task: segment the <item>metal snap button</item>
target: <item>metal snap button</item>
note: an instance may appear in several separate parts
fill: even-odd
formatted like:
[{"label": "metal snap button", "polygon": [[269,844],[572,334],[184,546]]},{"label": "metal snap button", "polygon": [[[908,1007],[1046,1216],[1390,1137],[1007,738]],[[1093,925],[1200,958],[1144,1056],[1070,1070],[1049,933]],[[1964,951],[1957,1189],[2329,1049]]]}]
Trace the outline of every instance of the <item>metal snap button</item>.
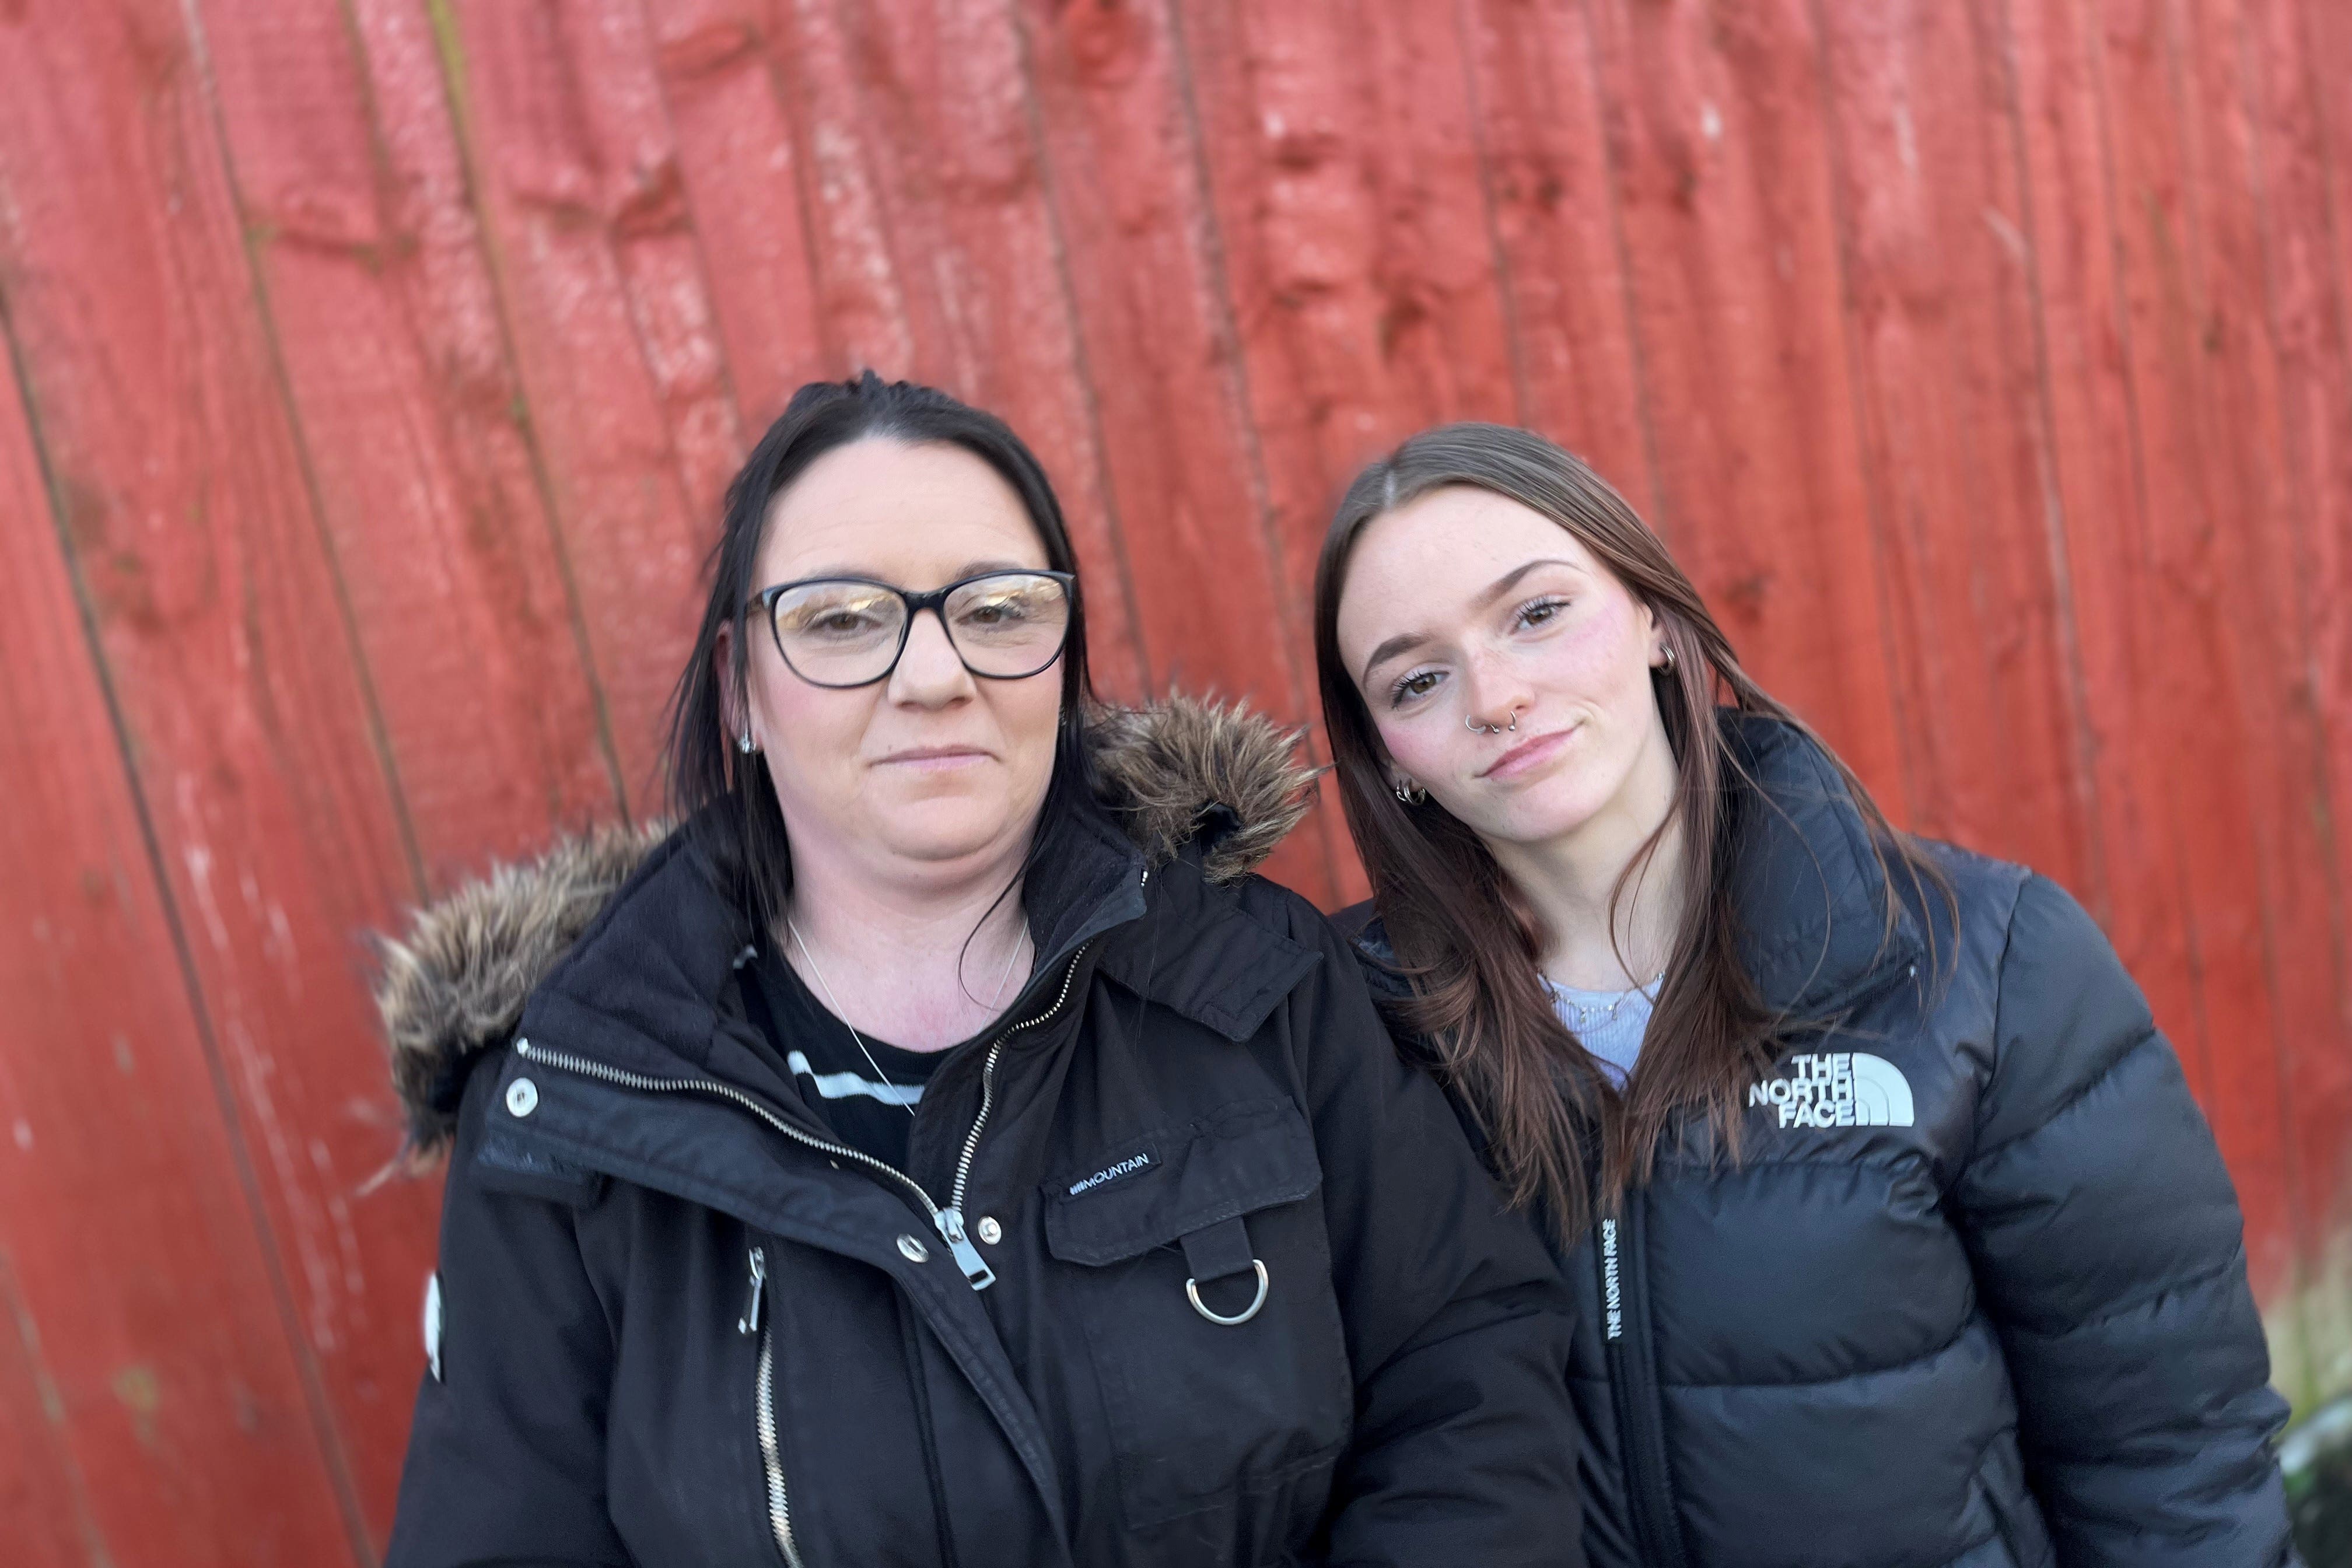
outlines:
[{"label": "metal snap button", "polygon": [[897,1241],[898,1248],[906,1258],[919,1264],[927,1261],[929,1254],[926,1247],[918,1237],[910,1234],[900,1235]]},{"label": "metal snap button", "polygon": [[976,1226],[979,1239],[985,1244],[994,1245],[1000,1242],[1003,1237],[1003,1227],[993,1216],[982,1216]]},{"label": "metal snap button", "polygon": [[505,1103],[510,1114],[518,1118],[528,1117],[535,1109],[539,1101],[539,1094],[534,1083],[527,1078],[518,1078],[510,1083],[505,1097]]}]

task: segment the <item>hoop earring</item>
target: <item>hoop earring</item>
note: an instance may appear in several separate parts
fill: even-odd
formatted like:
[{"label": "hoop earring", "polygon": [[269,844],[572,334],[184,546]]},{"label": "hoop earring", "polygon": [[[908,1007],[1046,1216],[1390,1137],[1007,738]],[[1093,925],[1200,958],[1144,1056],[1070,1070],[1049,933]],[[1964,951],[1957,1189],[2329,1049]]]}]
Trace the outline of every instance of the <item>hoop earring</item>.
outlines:
[{"label": "hoop earring", "polygon": [[1414,805],[1425,803],[1428,798],[1428,793],[1425,787],[1412,785],[1408,782],[1401,782],[1394,786],[1393,793],[1398,802],[1409,805]]},{"label": "hoop earring", "polygon": [[1676,652],[1671,644],[1664,647],[1664,662],[1663,667],[1665,671],[1671,672],[1676,668]]}]

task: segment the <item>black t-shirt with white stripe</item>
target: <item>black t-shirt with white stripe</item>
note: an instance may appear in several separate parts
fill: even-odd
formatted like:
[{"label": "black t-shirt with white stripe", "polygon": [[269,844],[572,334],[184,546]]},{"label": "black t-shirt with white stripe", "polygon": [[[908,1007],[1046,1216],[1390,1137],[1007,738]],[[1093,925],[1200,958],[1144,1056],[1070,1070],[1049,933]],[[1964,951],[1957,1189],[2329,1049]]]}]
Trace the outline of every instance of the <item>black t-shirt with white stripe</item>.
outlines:
[{"label": "black t-shirt with white stripe", "polygon": [[847,1026],[826,1008],[774,946],[764,946],[747,972],[753,984],[747,988],[748,1012],[778,1064],[793,1077],[805,1100],[835,1136],[853,1148],[901,1170],[906,1164],[913,1111],[935,1068],[950,1052],[912,1052],[866,1036],[864,1051]]}]

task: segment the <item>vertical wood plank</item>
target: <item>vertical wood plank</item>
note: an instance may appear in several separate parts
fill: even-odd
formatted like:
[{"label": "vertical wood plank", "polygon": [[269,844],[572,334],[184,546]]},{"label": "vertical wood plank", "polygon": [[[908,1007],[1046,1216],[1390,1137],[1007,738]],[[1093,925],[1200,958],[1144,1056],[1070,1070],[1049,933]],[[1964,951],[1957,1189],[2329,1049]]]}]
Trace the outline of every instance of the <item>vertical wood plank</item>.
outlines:
[{"label": "vertical wood plank", "polygon": [[243,238],[181,10],[163,0],[42,10],[1,34],[0,155],[0,245],[13,332],[70,550],[89,597],[195,976],[301,1332],[332,1421],[330,1459],[369,1500],[387,1500],[418,1361],[408,1328],[433,1226],[432,1194],[413,1185],[362,1200],[357,1190],[394,1145],[396,1120],[362,981],[358,932],[383,924],[418,889],[417,865],[383,747],[379,717],[309,494],[257,310]]},{"label": "vertical wood plank", "polygon": [[1129,593],[1123,538],[1107,479],[1057,236],[1046,201],[1019,35],[1003,0],[906,0],[865,5],[799,0],[776,46],[794,54],[822,176],[815,203],[825,278],[866,278],[846,300],[845,337],[864,316],[895,315],[906,336],[898,370],[1000,416],[1033,447],[1054,480],[1087,578],[1090,658],[1105,692],[1131,700],[1149,684]]},{"label": "vertical wood plank", "polygon": [[2352,1131],[2346,1067],[2311,1063],[2313,1041],[2342,1038],[2342,893],[2333,876],[2326,732],[2315,684],[2311,588],[2320,563],[2310,547],[2326,484],[2326,417],[2347,417],[2345,362],[2325,269],[2327,237],[2301,58],[2292,52],[2272,71],[2274,0],[2198,0],[2178,7],[2169,32],[2175,75],[2188,81],[2197,230],[2191,260],[2209,309],[2201,410],[2218,439],[2205,482],[2221,567],[2219,596],[2230,646],[2229,673],[2252,733],[2242,766],[2250,800],[2263,969],[2275,1014],[2273,1037],[2239,1041],[2241,1073],[2252,1079],[2267,1068],[2287,1180],[2284,1279],[2322,1251],[2327,1211],[2344,1212],[2347,1195],[2332,1151]]},{"label": "vertical wood plank", "polygon": [[0,1247],[0,1537],[8,1540],[25,1568],[82,1568],[107,1550],[78,1463],[68,1446],[67,1410],[47,1368],[37,1321],[24,1304],[4,1247]]},{"label": "vertical wood plank", "polygon": [[805,382],[853,374],[857,368],[835,346],[824,314],[804,190],[809,161],[796,142],[769,24],[773,6],[765,0],[645,0],[693,223],[707,258],[710,290],[746,433],[755,435],[773,420],[795,389]]},{"label": "vertical wood plank", "polygon": [[618,784],[542,496],[476,224],[466,205],[447,117],[377,130],[355,34],[335,5],[207,5],[205,45],[242,215],[268,302],[272,338],[384,721],[430,880],[440,885],[493,856],[515,856],[543,843],[551,826],[611,816]]},{"label": "vertical wood plank", "polygon": [[2292,614],[2271,600],[2265,539],[2292,535],[2273,459],[2259,454],[2276,439],[2276,388],[2263,362],[2262,272],[2246,214],[2201,174],[2212,127],[2183,14],[2166,0],[2105,0],[2094,6],[2129,343],[2127,363],[2145,481],[2151,608],[2165,630],[2146,672],[2160,715],[2195,717],[2197,745],[2175,752],[2166,772],[2189,889],[2204,1018],[2213,1069],[2206,1107],[2235,1175],[2246,1215],[2249,1263],[2258,1293],[2267,1296],[2284,1276],[2293,1253],[2293,1143],[2279,1106],[2274,1063],[2282,1016],[2273,984],[2284,932],[2269,919],[2264,882],[2276,879],[2282,852],[2269,749],[2283,738],[2263,626]]},{"label": "vertical wood plank", "polygon": [[[706,555],[716,541],[719,496],[741,458],[740,430],[642,10],[635,0],[425,0],[442,58],[540,449],[609,712],[625,793],[633,805],[657,795],[657,754],[667,702],[691,644]],[[415,0],[349,0],[370,40],[411,24]],[[379,97],[418,92],[424,85],[404,72],[378,85]]]},{"label": "vertical wood plank", "polygon": [[2054,488],[2052,524],[2070,566],[2082,689],[2108,899],[2100,918],[2176,1046],[2200,1099],[2209,1096],[2213,1075],[2188,923],[2186,876],[2164,779],[2179,754],[2144,679],[2164,632],[2149,610],[2143,478],[2127,366],[2128,346],[2110,205],[2111,185],[2091,37],[2077,9],[1992,0],[2007,42],[2013,119],[2021,140],[2027,251],[2033,273]]},{"label": "vertical wood plank", "polygon": [[1846,306],[1877,536],[1885,550],[1906,663],[1913,813],[1923,830],[2034,866],[2100,906],[2105,901],[2089,842],[2091,789],[2065,650],[2071,639],[2044,519],[2052,498],[2014,125],[2007,117],[2000,43],[1966,7],[1919,0],[1862,8],[1818,2],[1847,281]]},{"label": "vertical wood plank", "polygon": [[2323,824],[2334,853],[2323,868],[2335,899],[2333,927],[2337,958],[2335,1026],[2294,1041],[2287,1102],[2299,1130],[2306,1239],[2301,1310],[2306,1357],[2297,1394],[2308,1400],[2352,1384],[2352,921],[2344,907],[2352,861],[2352,255],[2346,226],[2352,218],[2352,109],[2340,87],[2352,74],[2352,14],[2312,0],[2263,0],[2257,9],[2265,93],[2277,126],[2270,158],[2278,237],[2273,246],[2288,449],[2305,501],[2301,553],[2306,637],[2303,663],[2322,741]]},{"label": "vertical wood plank", "polygon": [[1251,416],[1265,458],[1268,496],[1292,584],[1308,585],[1332,505],[1357,469],[1421,427],[1456,419],[1517,420],[1512,357],[1469,96],[1470,71],[1450,6],[1355,6],[1327,0],[1264,6],[1230,0],[1172,0],[1242,353]]},{"label": "vertical wood plank", "polygon": [[1655,448],[1659,412],[1643,376],[1631,308],[1631,279],[1590,23],[1579,0],[1464,0],[1461,10],[1475,76],[1475,98],[1506,272],[1509,316],[1526,391],[1525,421],[1586,458],[1654,524],[1664,522]]},{"label": "vertical wood plank", "polygon": [[1664,416],[1658,435],[1666,524],[1675,546],[1754,672],[1827,735],[1898,818],[1907,802],[1890,641],[1849,369],[1817,47],[1803,1],[1591,0],[1629,244],[1642,261],[1632,288],[1649,384]]},{"label": "vertical wood plank", "polygon": [[[1156,688],[1236,696],[1285,721],[1307,721],[1314,710],[1307,579],[1287,579],[1267,511],[1263,469],[1249,425],[1199,163],[1167,16],[1150,7],[1062,7],[1025,1],[1021,11],[1033,71],[1053,212],[1063,245],[1093,411],[1136,595],[1141,639]],[[1269,864],[1267,874],[1320,900],[1336,898],[1329,840],[1345,837],[1335,810],[1316,814]]]},{"label": "vertical wood plank", "polygon": [[[53,518],[15,384],[0,399],[0,775],[9,780],[10,805],[0,820],[0,1534],[9,1563],[171,1568],[353,1563],[357,1510],[321,1438],[329,1434],[291,1341],[295,1303],[275,1271],[219,1077],[191,1001],[182,958]],[[11,133],[28,131],[29,62],[80,63],[58,38],[0,35]],[[12,243],[0,286],[11,328],[24,332],[42,301]],[[142,194],[119,177],[85,185],[135,206]],[[146,781],[167,784],[161,818],[177,820],[165,766]],[[12,160],[7,186],[12,203],[26,198]]]}]

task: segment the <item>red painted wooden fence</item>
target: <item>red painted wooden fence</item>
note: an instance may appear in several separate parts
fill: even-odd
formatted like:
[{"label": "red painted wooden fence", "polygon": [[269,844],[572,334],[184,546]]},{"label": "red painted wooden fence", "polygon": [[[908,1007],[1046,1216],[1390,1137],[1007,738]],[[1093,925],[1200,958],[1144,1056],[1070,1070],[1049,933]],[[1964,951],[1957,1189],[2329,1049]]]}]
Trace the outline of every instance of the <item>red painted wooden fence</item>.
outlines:
[{"label": "red painted wooden fence", "polygon": [[[1766,682],[1819,723],[1906,824],[2035,864],[2076,889],[2108,927],[2175,1039],[2237,1175],[2283,1384],[2300,1398],[2352,1384],[2352,983],[2340,821],[2352,803],[2352,9],[2335,0],[8,0],[0,5],[0,309],[13,374],[0,405],[0,1532],[11,1564],[372,1564],[382,1549],[420,1355],[415,1324],[438,1193],[429,1184],[362,1189],[395,1142],[361,935],[478,867],[586,823],[656,811],[655,737],[727,474],[797,383],[867,365],[938,382],[1010,417],[1055,470],[1078,532],[1108,690],[1215,689],[1296,717],[1312,702],[1304,595],[1326,506],[1355,465],[1417,426],[1473,416],[1535,425],[1592,458],[1664,530]],[[1275,869],[1327,901],[1361,888],[1337,815],[1318,812]]]}]

